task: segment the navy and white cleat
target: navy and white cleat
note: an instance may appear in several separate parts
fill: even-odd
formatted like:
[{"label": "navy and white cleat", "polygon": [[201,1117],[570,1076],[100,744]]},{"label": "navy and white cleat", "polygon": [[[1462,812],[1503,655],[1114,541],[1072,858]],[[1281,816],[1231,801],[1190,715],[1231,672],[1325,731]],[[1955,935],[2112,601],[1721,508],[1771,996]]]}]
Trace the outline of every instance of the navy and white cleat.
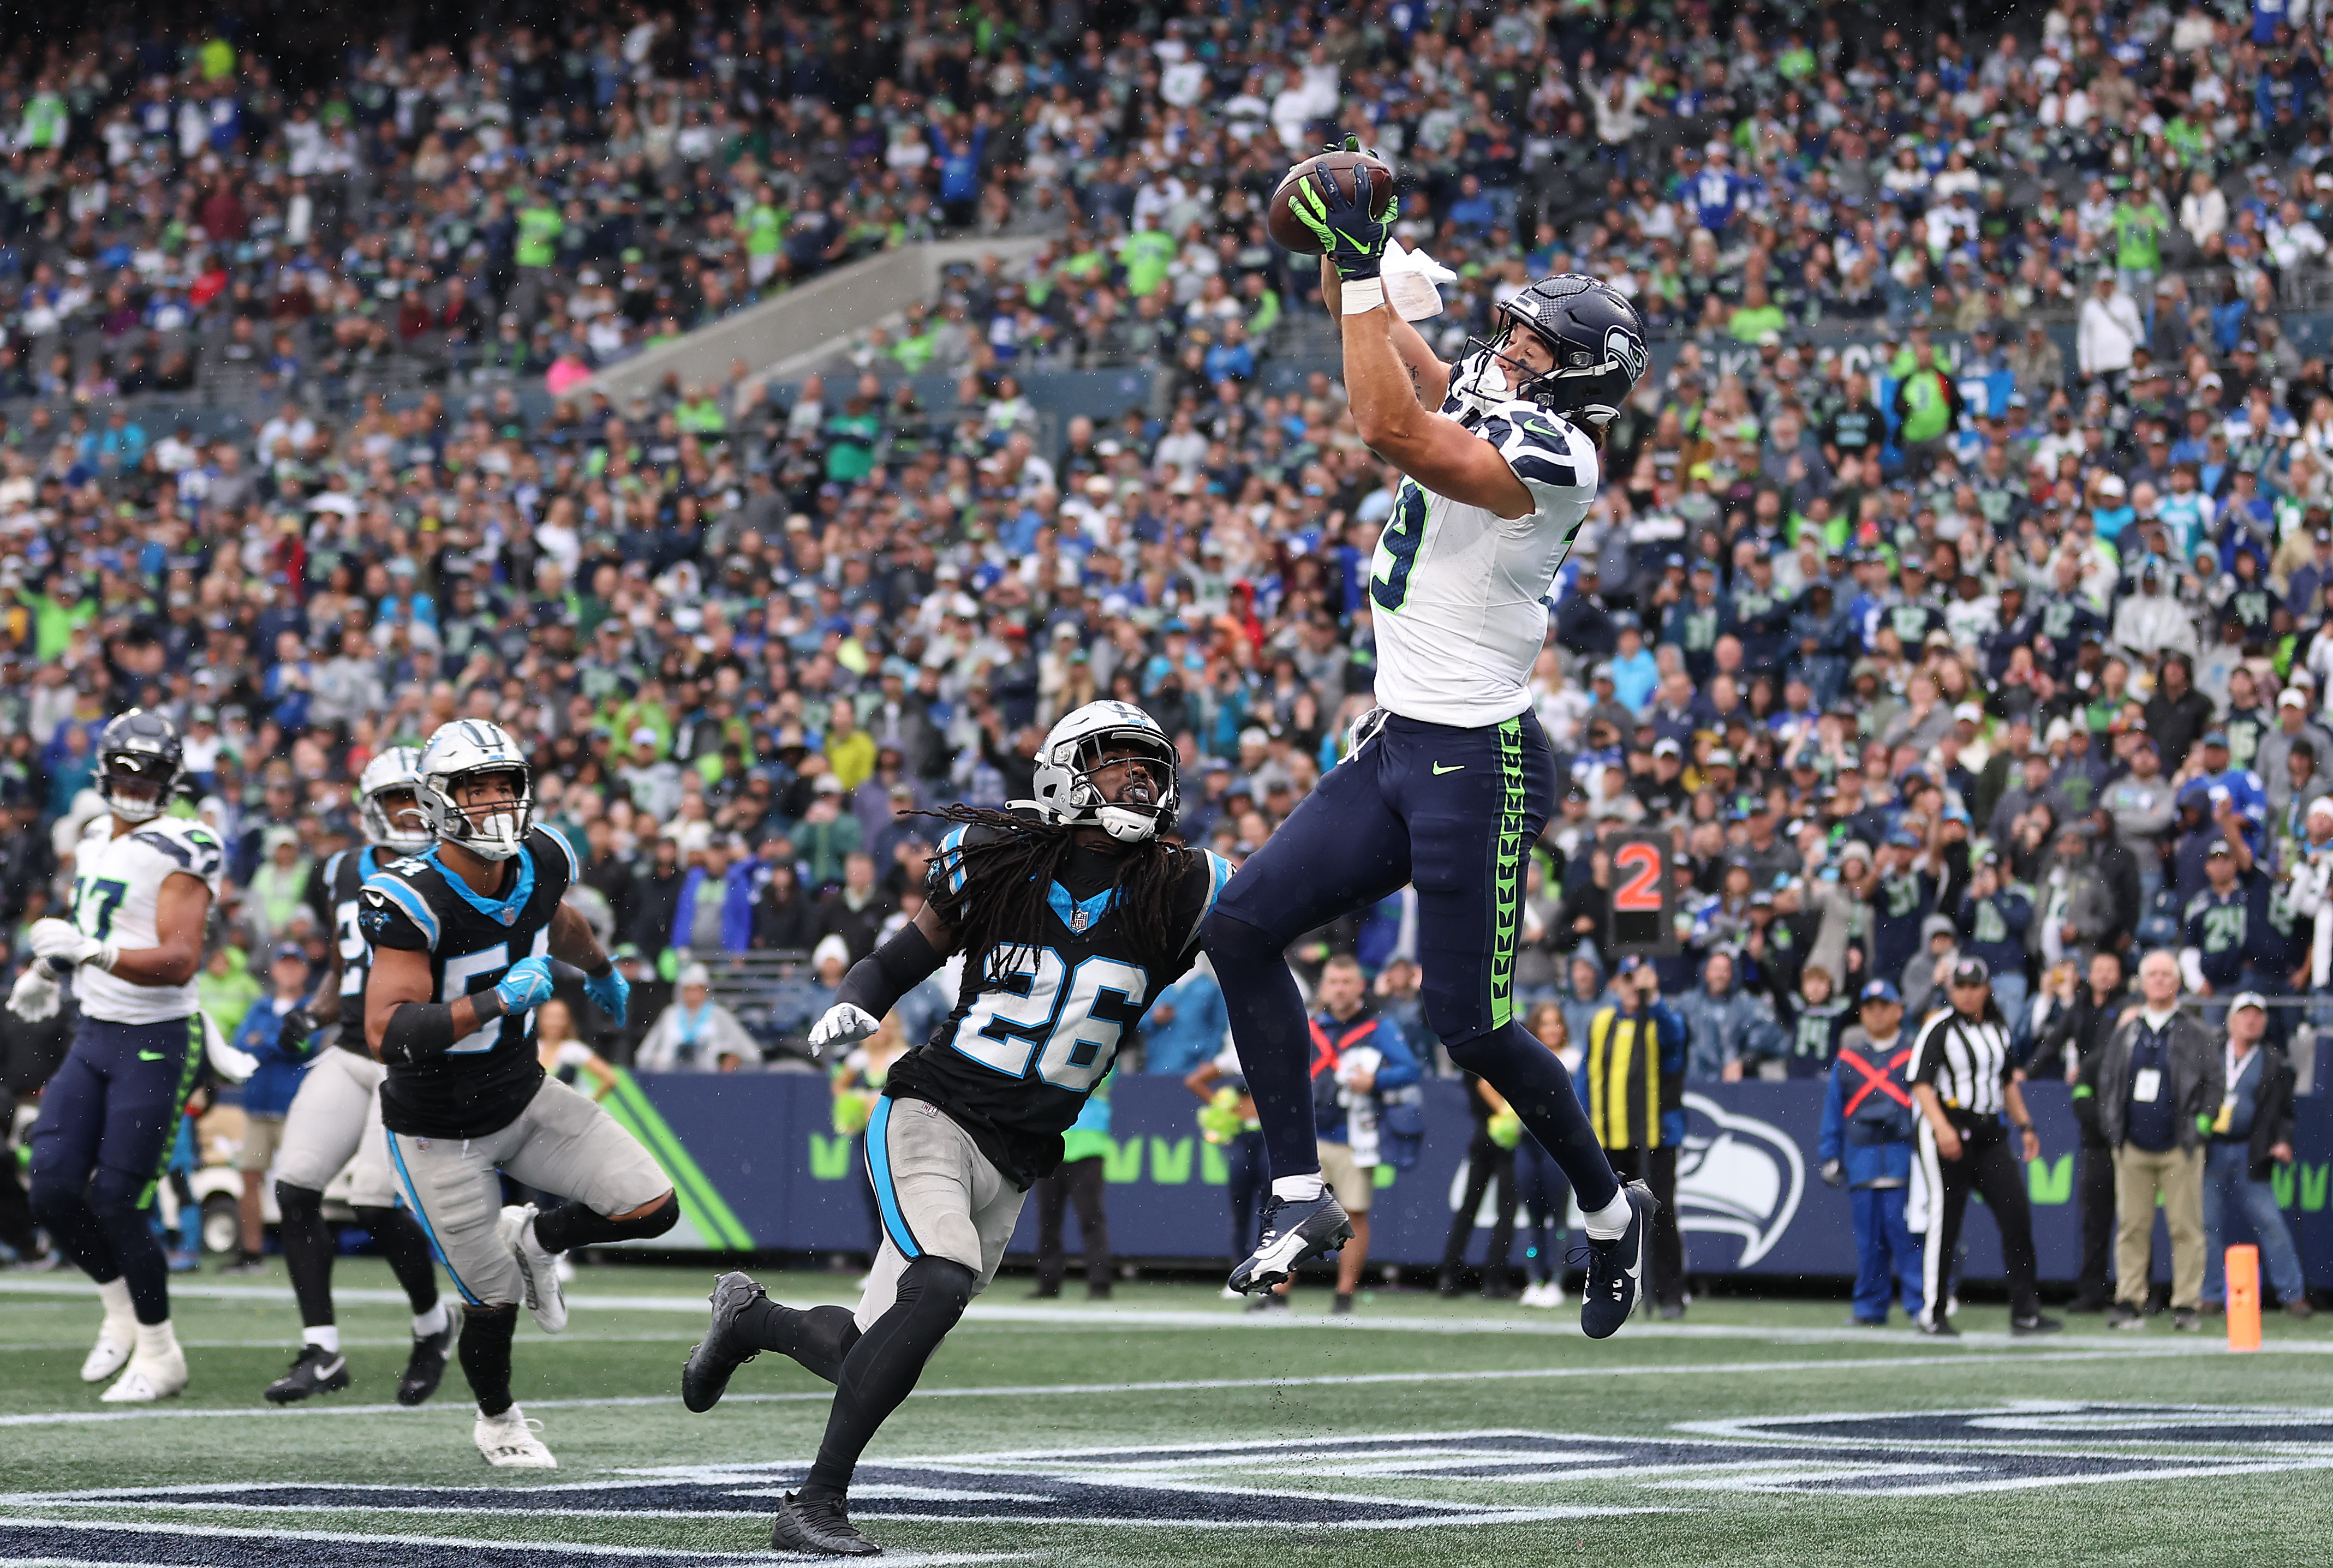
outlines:
[{"label": "navy and white cleat", "polygon": [[1229,1288],[1248,1296],[1266,1290],[1290,1278],[1298,1266],[1311,1257],[1331,1255],[1355,1234],[1348,1216],[1326,1186],[1317,1198],[1302,1201],[1269,1197],[1263,1208],[1262,1238],[1255,1251],[1234,1269],[1228,1280]]},{"label": "navy and white cleat", "polygon": [[1611,1336],[1627,1321],[1641,1296],[1644,1262],[1649,1230],[1660,1204],[1643,1181],[1634,1181],[1622,1189],[1631,1206],[1631,1219],[1620,1237],[1610,1240],[1589,1239],[1585,1248],[1586,1277],[1582,1292],[1581,1324],[1584,1334],[1595,1340]]}]

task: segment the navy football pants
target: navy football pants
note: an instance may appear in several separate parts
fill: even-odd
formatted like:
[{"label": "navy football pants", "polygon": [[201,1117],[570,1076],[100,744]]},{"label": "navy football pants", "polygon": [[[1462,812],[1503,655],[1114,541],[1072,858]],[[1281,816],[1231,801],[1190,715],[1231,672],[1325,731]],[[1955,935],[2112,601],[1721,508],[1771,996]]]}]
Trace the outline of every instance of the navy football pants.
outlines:
[{"label": "navy football pants", "polygon": [[29,1134],[31,1204],[36,1218],[74,1264],[99,1283],[126,1279],[141,1324],[168,1320],[167,1261],[145,1216],[168,1161],[181,1114],[205,1060],[199,1016],[153,1023],[128,1024],[82,1017],[72,1049],[44,1090],[40,1114]]},{"label": "navy football pants", "polygon": [[1224,992],[1234,1043],[1262,1123],[1273,1177],[1318,1171],[1310,1069],[1311,1047],[1301,994],[1282,954],[1301,934],[1415,885],[1426,1020],[1458,1066],[1481,1075],[1507,1098],[1569,1175],[1586,1211],[1608,1206],[1618,1187],[1560,1062],[1523,1028],[1512,993],[1527,857],[1554,805],[1554,755],[1536,718],[1527,713],[1497,725],[1463,729],[1392,716],[1355,753],[1330,771],[1234,875],[1203,925],[1204,942]]}]

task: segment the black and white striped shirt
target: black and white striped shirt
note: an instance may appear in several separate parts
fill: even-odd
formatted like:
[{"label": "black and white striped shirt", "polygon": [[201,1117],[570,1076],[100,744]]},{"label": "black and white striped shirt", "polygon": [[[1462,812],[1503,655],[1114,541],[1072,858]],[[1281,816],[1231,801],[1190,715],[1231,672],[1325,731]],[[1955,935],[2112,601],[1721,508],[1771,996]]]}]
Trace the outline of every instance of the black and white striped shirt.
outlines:
[{"label": "black and white striped shirt", "polygon": [[1932,1085],[1945,1107],[1983,1118],[1997,1117],[2004,1109],[2003,1089],[2014,1074],[2006,1026],[1997,1021],[1971,1019],[1954,1009],[1935,1014],[1919,1030],[1906,1070],[1908,1083]]}]

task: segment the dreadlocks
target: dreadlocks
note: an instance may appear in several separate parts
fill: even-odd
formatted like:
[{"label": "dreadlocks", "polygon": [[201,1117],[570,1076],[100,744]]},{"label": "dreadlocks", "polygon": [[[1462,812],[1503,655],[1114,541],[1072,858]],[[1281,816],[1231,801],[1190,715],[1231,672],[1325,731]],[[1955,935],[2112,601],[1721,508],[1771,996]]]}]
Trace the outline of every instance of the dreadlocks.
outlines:
[{"label": "dreadlocks", "polygon": [[[1040,944],[1050,889],[1075,848],[1074,828],[1003,811],[958,804],[923,813],[954,824],[999,828],[997,836],[965,842],[944,859],[933,860],[926,895],[935,911],[959,934],[959,951],[984,959],[986,977],[995,980],[1010,969],[1013,955]],[[1112,907],[1134,943],[1147,953],[1170,957],[1177,945],[1173,912],[1187,849],[1155,837],[1129,847],[1118,856],[1121,869],[1112,891]]]}]

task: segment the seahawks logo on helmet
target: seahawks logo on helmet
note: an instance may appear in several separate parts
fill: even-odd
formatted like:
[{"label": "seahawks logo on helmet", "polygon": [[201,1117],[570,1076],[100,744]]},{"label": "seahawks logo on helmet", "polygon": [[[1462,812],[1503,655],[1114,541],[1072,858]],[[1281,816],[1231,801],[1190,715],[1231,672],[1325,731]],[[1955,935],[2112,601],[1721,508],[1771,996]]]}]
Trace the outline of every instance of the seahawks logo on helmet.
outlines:
[{"label": "seahawks logo on helmet", "polygon": [[[1641,319],[1627,300],[1599,279],[1570,272],[1541,280],[1497,308],[1499,337],[1470,339],[1461,370],[1452,378],[1451,392],[1464,408],[1479,413],[1511,401],[1531,401],[1567,418],[1599,428],[1613,416],[1649,365]],[[1551,368],[1533,373],[1500,346],[1510,328],[1519,328],[1537,337],[1550,353]]]},{"label": "seahawks logo on helmet", "polygon": [[1606,357],[1619,365],[1632,385],[1644,375],[1648,360],[1646,346],[1640,338],[1625,327],[1615,324],[1607,329],[1605,343]]}]

